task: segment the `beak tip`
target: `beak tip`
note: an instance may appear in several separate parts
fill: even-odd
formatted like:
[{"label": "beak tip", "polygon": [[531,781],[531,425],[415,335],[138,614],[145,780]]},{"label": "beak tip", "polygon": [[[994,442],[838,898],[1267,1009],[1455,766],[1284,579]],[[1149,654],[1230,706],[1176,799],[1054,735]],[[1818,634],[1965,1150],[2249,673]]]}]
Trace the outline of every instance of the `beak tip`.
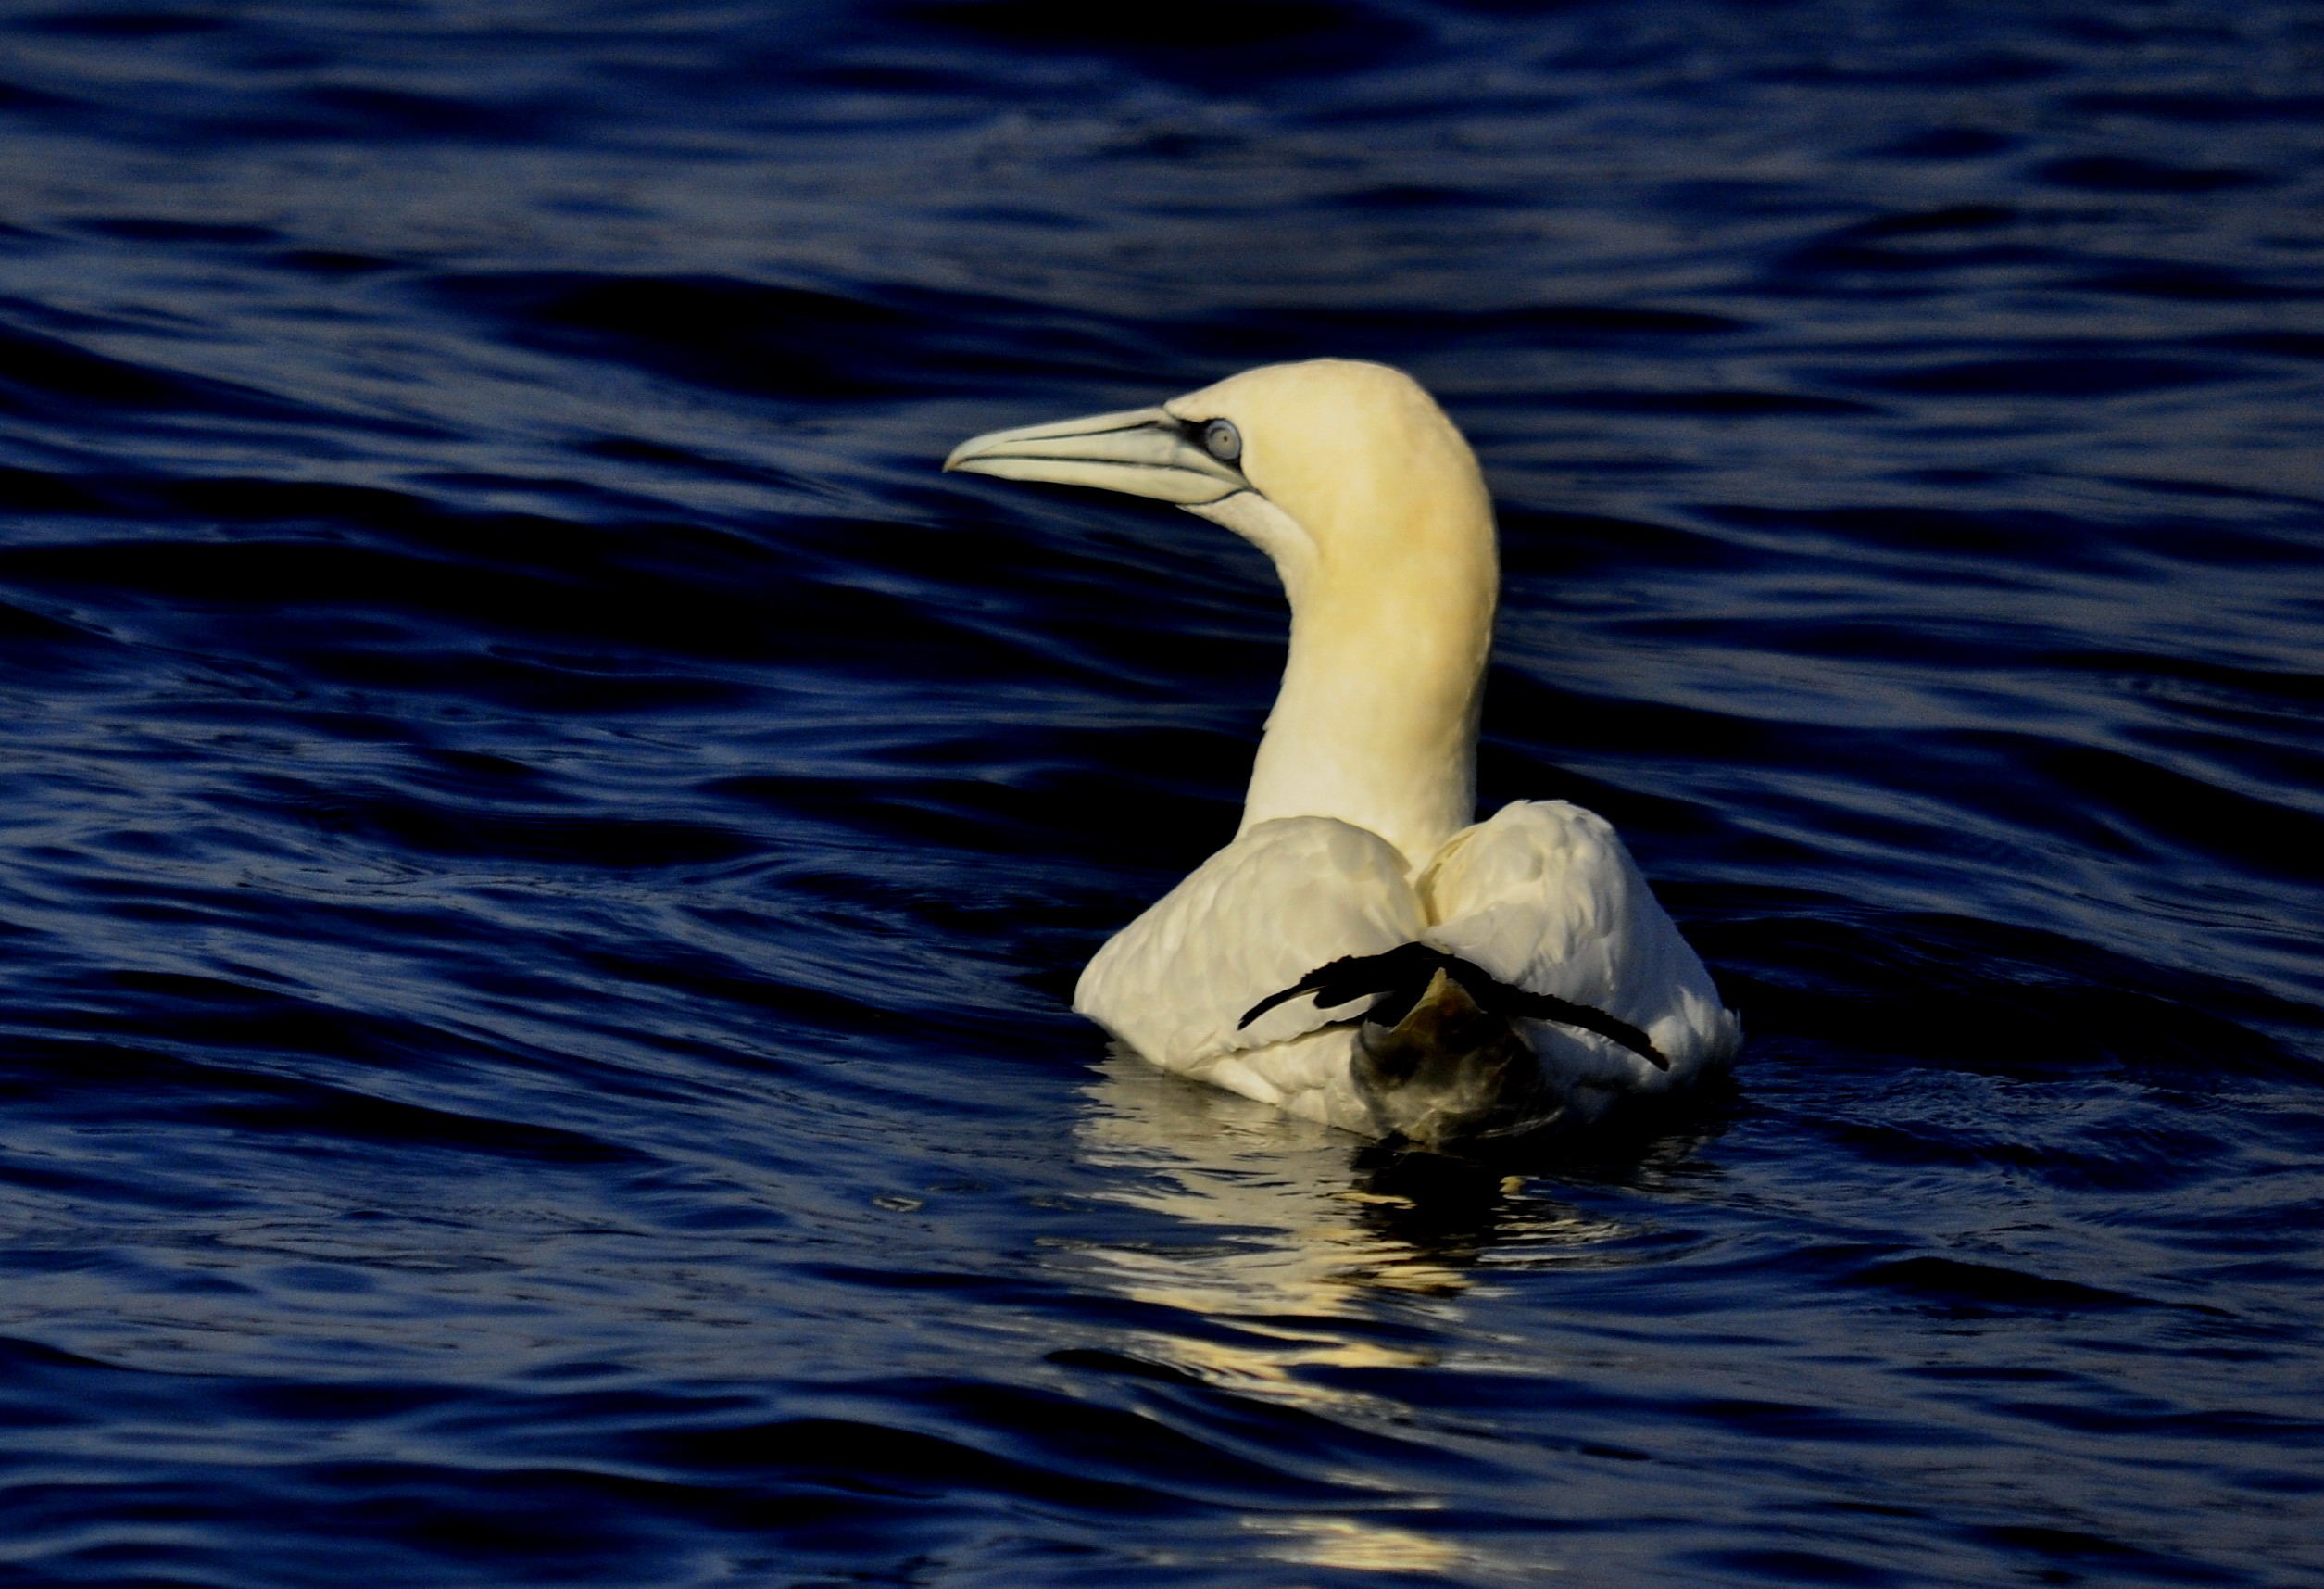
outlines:
[{"label": "beak tip", "polygon": [[946,457],[941,467],[941,473],[977,472],[976,464],[984,449],[982,445],[986,438],[980,436],[970,439],[954,448]]}]

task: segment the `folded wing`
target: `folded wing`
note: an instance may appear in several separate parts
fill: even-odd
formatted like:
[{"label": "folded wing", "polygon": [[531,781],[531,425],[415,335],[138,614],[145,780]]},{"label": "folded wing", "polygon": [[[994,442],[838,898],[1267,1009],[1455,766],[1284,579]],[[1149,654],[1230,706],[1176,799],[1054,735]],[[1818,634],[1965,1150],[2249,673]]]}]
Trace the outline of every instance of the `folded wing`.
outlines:
[{"label": "folded wing", "polygon": [[1681,1079],[1730,1055],[1740,1036],[1701,960],[1682,938],[1608,822],[1566,801],[1516,802],[1450,840],[1418,878],[1419,894],[1432,922],[1421,940],[1468,961],[1510,986],[1589,1006],[1642,1029],[1672,1064],[1667,1077],[1657,1077],[1640,1057],[1610,1050],[1606,1057],[1646,1087]]},{"label": "folded wing", "polygon": [[1149,1059],[1183,1070],[1224,1053],[1267,1048],[1360,1013],[1360,1001],[1325,1012],[1305,996],[1279,1004],[1245,1028],[1237,1025],[1253,1005],[1337,958],[1384,952],[1419,938],[1425,925],[1403,855],[1379,836],[1335,818],[1296,817],[1259,823],[1217,853],[1108,943],[1084,971],[1074,1005]]}]

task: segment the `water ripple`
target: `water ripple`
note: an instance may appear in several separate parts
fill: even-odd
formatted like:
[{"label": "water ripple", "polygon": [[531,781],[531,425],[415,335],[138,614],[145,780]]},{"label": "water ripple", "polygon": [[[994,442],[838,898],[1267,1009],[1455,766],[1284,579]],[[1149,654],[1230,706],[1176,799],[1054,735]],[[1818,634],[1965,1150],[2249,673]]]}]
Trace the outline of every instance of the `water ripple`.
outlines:
[{"label": "water ripple", "polygon": [[[63,1],[6,18],[0,374],[0,927],[10,971],[0,1031],[0,1563],[30,1583],[2305,1583],[2316,1576],[2324,991],[2314,943],[2324,827],[2324,475],[2316,448],[2322,33],[2299,6],[1962,8],[1319,0],[1099,14],[1009,0],[798,6],[135,8]],[[948,446],[987,426],[1148,402],[1250,363],[1325,352],[1397,360],[1445,395],[1501,500],[1508,584],[1481,773],[1487,799],[1569,796],[1616,820],[1747,1018],[1737,1087],[1653,1135],[1495,1166],[1404,1158],[1110,1056],[1064,1003],[1090,948],[1228,834],[1281,653],[1280,601],[1258,556],[1187,516],[938,476]]]}]

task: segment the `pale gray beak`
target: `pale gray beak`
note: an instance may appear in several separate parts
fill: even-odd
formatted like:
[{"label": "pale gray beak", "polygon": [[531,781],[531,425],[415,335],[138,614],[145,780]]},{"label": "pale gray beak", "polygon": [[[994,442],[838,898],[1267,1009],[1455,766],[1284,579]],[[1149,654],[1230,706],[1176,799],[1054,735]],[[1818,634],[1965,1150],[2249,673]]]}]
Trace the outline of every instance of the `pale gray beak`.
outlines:
[{"label": "pale gray beak", "polygon": [[1200,424],[1179,420],[1158,407],[988,433],[961,444],[947,459],[944,468],[1006,478],[1091,486],[1189,506],[1211,503],[1251,486],[1236,464],[1213,458],[1202,444]]}]

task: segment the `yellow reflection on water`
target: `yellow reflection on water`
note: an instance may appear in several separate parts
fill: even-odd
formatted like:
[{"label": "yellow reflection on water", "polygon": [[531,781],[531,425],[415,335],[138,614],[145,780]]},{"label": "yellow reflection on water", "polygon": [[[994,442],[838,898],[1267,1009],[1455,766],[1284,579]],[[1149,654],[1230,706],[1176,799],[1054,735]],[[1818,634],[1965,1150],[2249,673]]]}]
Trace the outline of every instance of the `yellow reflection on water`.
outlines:
[{"label": "yellow reflection on water", "polygon": [[[1264,1105],[1170,1076],[1130,1055],[1115,1054],[1099,1071],[1074,1130],[1079,1156],[1106,1172],[1104,1197],[1167,1220],[1141,1241],[1116,1235],[1053,1246],[1053,1261],[1074,1267],[1076,1280],[1159,1310],[1125,1331],[1124,1350],[1226,1391],[1288,1403],[1350,1426],[1449,1451],[1491,1434],[1489,1411],[1470,1411],[1450,1423],[1430,1419],[1399,1397],[1402,1370],[1449,1366],[1463,1373],[1513,1373],[1538,1380],[1564,1372],[1554,1331],[1509,1336],[1480,1327],[1479,1288],[1517,1282],[1520,1272],[1628,1261],[1615,1242],[1636,1228],[1539,1195],[1523,1179],[1443,1159],[1401,1156]],[[1381,1503],[1309,1512],[1254,1510],[1240,1518],[1255,1557],[1313,1569],[1489,1583],[1529,1583],[1562,1569],[1529,1548],[1521,1560],[1430,1531],[1427,1512],[1444,1497],[1412,1493],[1405,1479],[1352,1465],[1307,1474]],[[1687,1159],[1693,1144],[1675,1139],[1648,1150],[1632,1172],[1650,1184]]]},{"label": "yellow reflection on water", "polygon": [[1112,1199],[1172,1218],[1184,1231],[1180,1239],[1074,1243],[1072,1256],[1088,1278],[1130,1299],[1194,1314],[1212,1328],[1146,1336],[1140,1349],[1218,1384],[1350,1411],[1377,1400],[1302,1378],[1306,1369],[1430,1367],[1440,1353],[1410,1327],[1451,1318],[1501,1248],[1585,1248],[1618,1232],[1614,1223],[1533,1198],[1513,1205],[1508,1186],[1488,1172],[1438,1178],[1425,1195],[1394,1190],[1361,1167],[1366,1145],[1348,1134],[1288,1116],[1275,1108],[1167,1075],[1133,1056],[1115,1054],[1086,1091],[1090,1103],[1077,1124],[1077,1149],[1089,1163],[1116,1171]]},{"label": "yellow reflection on water", "polygon": [[1301,1565],[1349,1570],[1441,1575],[1474,1564],[1473,1553],[1438,1538],[1359,1518],[1336,1515],[1282,1516],[1246,1516],[1242,1525],[1267,1541],[1254,1553],[1264,1557]]}]

